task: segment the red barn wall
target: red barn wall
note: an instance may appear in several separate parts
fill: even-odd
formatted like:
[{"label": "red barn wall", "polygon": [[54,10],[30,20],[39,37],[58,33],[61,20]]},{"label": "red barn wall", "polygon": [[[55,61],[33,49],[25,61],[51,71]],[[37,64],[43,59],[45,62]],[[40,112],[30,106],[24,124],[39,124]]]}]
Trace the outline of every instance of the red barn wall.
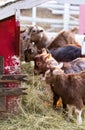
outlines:
[{"label": "red barn wall", "polygon": [[[7,74],[9,73],[14,74],[20,73],[20,67],[19,52],[20,52],[19,49],[19,42],[20,28],[19,23],[20,22],[16,21],[15,16],[12,16],[10,17],[0,21],[0,56],[3,56],[4,58],[4,73]],[[6,99],[6,107],[8,112],[13,112],[13,114],[16,110],[17,112],[17,103],[18,97],[11,97],[7,96]],[[3,86],[7,87],[19,87],[19,84],[13,83],[8,83]]]}]

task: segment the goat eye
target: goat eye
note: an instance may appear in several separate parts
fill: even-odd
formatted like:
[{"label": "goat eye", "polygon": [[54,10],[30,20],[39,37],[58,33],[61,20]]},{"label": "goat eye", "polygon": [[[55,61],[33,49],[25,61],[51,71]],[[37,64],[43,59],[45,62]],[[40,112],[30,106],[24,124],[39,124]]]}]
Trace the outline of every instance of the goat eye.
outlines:
[{"label": "goat eye", "polygon": [[23,36],[23,41],[25,38],[25,36]]},{"label": "goat eye", "polygon": [[37,30],[33,30],[33,33],[37,32],[35,31]]}]

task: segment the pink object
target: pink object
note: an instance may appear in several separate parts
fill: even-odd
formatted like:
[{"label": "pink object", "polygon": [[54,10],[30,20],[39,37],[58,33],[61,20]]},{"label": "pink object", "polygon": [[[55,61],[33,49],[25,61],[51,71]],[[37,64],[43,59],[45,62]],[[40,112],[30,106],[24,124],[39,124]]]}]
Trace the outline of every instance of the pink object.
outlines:
[{"label": "pink object", "polygon": [[80,34],[84,34],[85,32],[85,5],[80,5],[80,9],[79,22],[79,32]]}]

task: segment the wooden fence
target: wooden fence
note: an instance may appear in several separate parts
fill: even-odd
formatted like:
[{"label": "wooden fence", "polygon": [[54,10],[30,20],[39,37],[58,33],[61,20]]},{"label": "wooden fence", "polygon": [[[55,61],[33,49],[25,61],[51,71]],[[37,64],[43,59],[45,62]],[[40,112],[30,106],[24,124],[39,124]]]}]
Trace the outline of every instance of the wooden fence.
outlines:
[{"label": "wooden fence", "polygon": [[[45,24],[49,23],[51,28],[50,30],[52,33],[53,28],[65,29],[67,30],[76,26],[77,28],[79,25],[79,5],[77,4],[59,3],[55,1],[51,1],[46,3],[39,5],[41,6],[33,7],[32,9],[32,13],[31,17],[27,16],[22,16],[20,12],[20,18],[21,24],[22,22],[23,21],[31,22],[32,24],[45,23],[43,24],[47,23]],[[44,9],[42,10],[47,9],[50,11],[51,15],[61,16],[63,17],[59,17],[58,19],[53,18],[49,18],[47,17],[42,19],[42,17],[38,17],[37,14],[37,10],[38,8],[42,8]],[[25,26],[27,25],[23,24],[22,23],[21,26]]]}]

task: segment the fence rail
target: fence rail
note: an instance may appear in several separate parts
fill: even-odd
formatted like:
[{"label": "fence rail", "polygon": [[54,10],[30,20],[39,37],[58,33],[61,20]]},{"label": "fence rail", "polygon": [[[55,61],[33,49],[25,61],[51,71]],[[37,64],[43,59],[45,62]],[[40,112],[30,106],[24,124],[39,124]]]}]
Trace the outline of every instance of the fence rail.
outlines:
[{"label": "fence rail", "polygon": [[[49,23],[51,28],[53,29],[54,28],[67,29],[67,30],[74,27],[74,26],[78,27],[79,25],[79,19],[78,21],[79,15],[79,5],[67,4],[66,3],[64,4],[57,3],[56,1],[52,1],[45,3],[39,6],[32,8],[32,15],[31,17],[27,16],[22,16],[21,14],[20,18],[21,24],[22,22],[23,21],[27,21],[33,23],[31,24],[44,23]],[[58,16],[63,16],[59,18],[58,19],[50,18],[44,18],[42,19],[41,17],[37,17],[37,8],[45,8],[49,10],[50,10],[51,14]],[[22,26],[26,26],[22,24],[20,25]]]}]

